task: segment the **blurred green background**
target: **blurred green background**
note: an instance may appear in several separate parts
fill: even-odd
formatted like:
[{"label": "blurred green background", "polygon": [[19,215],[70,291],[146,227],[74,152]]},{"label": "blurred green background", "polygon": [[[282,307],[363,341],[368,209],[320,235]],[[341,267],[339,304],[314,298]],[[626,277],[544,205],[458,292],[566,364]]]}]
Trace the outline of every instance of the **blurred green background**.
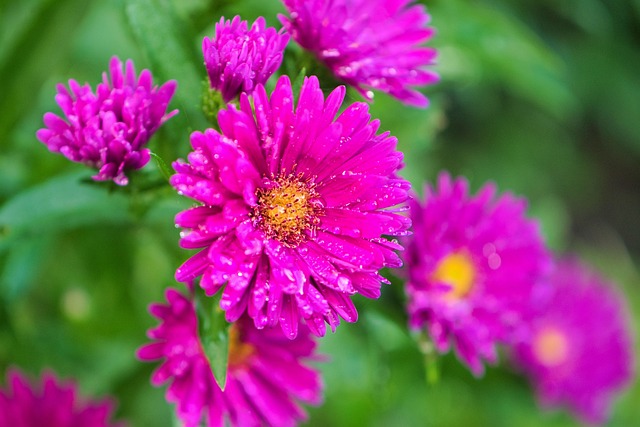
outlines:
[{"label": "blurred green background", "polygon": [[[141,194],[108,193],[103,187],[80,183],[92,172],[48,151],[34,136],[46,111],[60,112],[54,100],[56,84],[72,78],[96,86],[112,55],[134,59],[138,69],[150,67],[158,83],[177,78],[180,86],[172,106],[181,110],[151,141],[150,147],[169,161],[187,155],[189,131],[207,126],[200,109],[200,91],[206,75],[199,50],[203,35],[211,36],[218,17],[238,14],[250,21],[263,14],[271,25],[280,26],[275,14],[284,11],[278,0],[0,0],[0,372],[3,385],[7,367],[17,366],[35,376],[46,366],[65,378],[76,377],[85,395],[115,395],[119,402],[117,415],[134,426],[171,426],[171,407],[164,402],[164,389],[153,389],[148,380],[155,365],[136,362],[134,350],[146,341],[144,331],[157,323],[147,312],[148,303],[162,300],[165,288],[175,286],[172,273],[189,254],[178,248],[173,215],[190,204],[168,187]],[[640,71],[640,0],[427,0],[437,34],[431,44],[439,49],[440,84],[425,89],[432,102],[428,110],[411,109],[378,92],[371,111],[397,139],[406,157],[405,175],[419,189],[444,169],[468,177],[474,190],[489,180],[530,200],[530,214],[540,219],[548,243],[559,253],[576,252],[622,288],[631,309],[636,337],[640,318]],[[311,426],[568,426],[579,425],[564,411],[540,412],[528,383],[503,362],[478,381],[450,355],[439,359],[440,382],[428,385],[422,356],[406,330],[402,286],[397,280],[377,302],[356,298],[362,319],[355,325],[344,324],[320,343],[330,362],[318,363],[326,382],[326,404],[309,410]],[[609,426],[640,426],[640,387],[636,381],[615,403]],[[157,176],[152,163],[139,176]],[[356,92],[348,92],[349,101],[361,101]]]}]

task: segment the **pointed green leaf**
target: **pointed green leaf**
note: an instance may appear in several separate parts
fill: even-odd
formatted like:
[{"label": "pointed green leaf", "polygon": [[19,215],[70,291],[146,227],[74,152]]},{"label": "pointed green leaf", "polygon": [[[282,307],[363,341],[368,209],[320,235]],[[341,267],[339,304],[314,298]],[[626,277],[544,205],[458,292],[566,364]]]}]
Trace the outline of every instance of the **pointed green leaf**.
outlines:
[{"label": "pointed green leaf", "polygon": [[302,67],[292,83],[292,89],[294,94],[299,94],[303,83],[306,76],[306,67]]},{"label": "pointed green leaf", "polygon": [[164,178],[168,181],[169,181],[174,172],[161,157],[157,154],[153,152],[150,153],[150,154]]},{"label": "pointed green leaf", "polygon": [[221,296],[220,292],[212,297],[208,297],[198,288],[196,295],[196,304],[198,316],[200,340],[211,367],[213,375],[219,387],[224,390],[226,383],[226,378],[228,365],[229,343],[230,345],[229,334],[230,324],[226,321],[224,313],[219,306]]}]

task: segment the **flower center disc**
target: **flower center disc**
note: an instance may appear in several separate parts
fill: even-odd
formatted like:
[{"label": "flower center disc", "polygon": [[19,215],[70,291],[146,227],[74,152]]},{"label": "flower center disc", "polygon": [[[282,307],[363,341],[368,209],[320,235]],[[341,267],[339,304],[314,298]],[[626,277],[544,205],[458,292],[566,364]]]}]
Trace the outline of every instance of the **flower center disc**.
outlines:
[{"label": "flower center disc", "polygon": [[309,180],[305,180],[299,175],[286,175],[269,182],[265,188],[259,188],[256,193],[259,202],[254,209],[254,218],[258,227],[270,238],[276,239],[288,247],[295,247],[308,238],[306,230],[310,231],[312,236],[320,221],[319,217],[324,214],[319,202],[319,195],[315,189],[315,184]]},{"label": "flower center disc", "polygon": [[536,335],[533,341],[533,353],[540,363],[548,367],[552,367],[561,364],[567,359],[568,353],[568,344],[565,335],[553,327],[544,329]]},{"label": "flower center disc", "polygon": [[476,274],[475,267],[469,255],[464,252],[455,252],[444,257],[438,264],[431,276],[431,281],[444,282],[452,287],[446,294],[446,298],[450,300],[455,300],[460,299],[468,295],[472,289]]}]

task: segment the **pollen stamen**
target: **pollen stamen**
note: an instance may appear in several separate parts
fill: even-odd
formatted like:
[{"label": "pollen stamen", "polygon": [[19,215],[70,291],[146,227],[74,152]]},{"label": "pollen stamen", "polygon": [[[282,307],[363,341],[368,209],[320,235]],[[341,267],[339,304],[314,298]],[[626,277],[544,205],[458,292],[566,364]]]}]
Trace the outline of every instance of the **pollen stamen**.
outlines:
[{"label": "pollen stamen", "polygon": [[476,277],[476,268],[469,254],[465,251],[458,251],[445,256],[438,264],[430,279],[433,281],[445,283],[452,288],[444,295],[446,299],[452,301],[458,300],[464,298],[472,291]]},{"label": "pollen stamen", "polygon": [[324,213],[319,200],[319,195],[315,188],[315,184],[312,179],[306,179],[300,174],[296,175],[290,174],[273,178],[267,182],[266,186],[255,191],[259,202],[254,208],[253,217],[257,226],[262,229],[268,238],[276,239],[288,247],[295,247],[310,237],[313,237],[320,222],[320,218]]}]

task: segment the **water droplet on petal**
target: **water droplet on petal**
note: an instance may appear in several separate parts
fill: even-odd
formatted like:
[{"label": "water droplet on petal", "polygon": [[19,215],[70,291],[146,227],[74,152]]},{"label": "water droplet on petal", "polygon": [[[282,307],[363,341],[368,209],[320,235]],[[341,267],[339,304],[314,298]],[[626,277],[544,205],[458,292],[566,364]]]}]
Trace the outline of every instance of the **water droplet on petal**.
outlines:
[{"label": "water droplet on petal", "polygon": [[494,254],[489,255],[488,259],[487,259],[489,267],[493,270],[495,270],[499,268],[501,264],[501,257],[496,253],[492,253]]},{"label": "water droplet on petal", "polygon": [[340,56],[340,52],[339,50],[334,48],[329,48],[331,49],[326,49],[321,52],[321,56],[324,58],[334,58]]}]

